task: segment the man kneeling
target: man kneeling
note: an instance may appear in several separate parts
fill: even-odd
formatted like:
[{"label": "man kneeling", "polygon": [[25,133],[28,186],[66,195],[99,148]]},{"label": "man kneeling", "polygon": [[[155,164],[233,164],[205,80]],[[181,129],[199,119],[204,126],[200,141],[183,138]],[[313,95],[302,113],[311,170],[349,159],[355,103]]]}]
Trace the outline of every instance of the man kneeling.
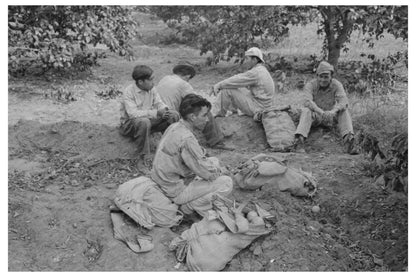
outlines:
[{"label": "man kneeling", "polygon": [[203,130],[208,120],[208,114],[211,108],[211,103],[204,98],[194,94],[190,94],[180,103],[179,112],[182,117],[178,122],[173,124],[167,129],[158,146],[153,163],[151,175],[152,179],[157,183],[166,196],[176,203],[185,214],[191,214],[194,210],[203,217],[212,207],[212,198],[214,194],[226,196],[233,190],[232,177],[221,175],[223,171],[219,165],[218,159],[213,157],[208,158],[193,133],[194,129]]}]

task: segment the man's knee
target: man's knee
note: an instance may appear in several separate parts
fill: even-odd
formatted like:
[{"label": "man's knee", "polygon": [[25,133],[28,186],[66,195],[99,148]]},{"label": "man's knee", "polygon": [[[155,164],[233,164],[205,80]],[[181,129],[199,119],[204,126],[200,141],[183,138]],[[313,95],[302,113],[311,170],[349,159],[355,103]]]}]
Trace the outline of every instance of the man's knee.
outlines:
[{"label": "man's knee", "polygon": [[149,118],[133,118],[132,121],[132,123],[136,129],[147,128],[151,128],[151,122]]},{"label": "man's knee", "polygon": [[138,139],[137,138],[142,136],[149,132],[150,132],[151,127],[151,123],[150,119],[146,118],[134,118],[131,123],[133,127],[133,131],[134,130],[132,135],[134,139]]},{"label": "man's knee", "polygon": [[217,188],[216,193],[225,196],[232,192],[233,186],[233,181],[231,177],[223,175],[223,176],[218,177],[215,181],[216,185],[217,183]]},{"label": "man's knee", "polygon": [[301,112],[301,117],[302,115],[306,116],[304,115],[310,116],[312,115],[312,111],[308,108],[307,107],[304,107],[300,108]]}]

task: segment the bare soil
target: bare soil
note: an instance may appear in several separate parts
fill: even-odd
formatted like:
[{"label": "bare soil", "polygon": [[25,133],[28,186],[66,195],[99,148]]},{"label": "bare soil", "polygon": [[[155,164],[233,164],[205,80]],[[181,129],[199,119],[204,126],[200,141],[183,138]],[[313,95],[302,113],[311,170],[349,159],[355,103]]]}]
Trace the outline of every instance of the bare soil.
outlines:
[{"label": "bare soil", "polygon": [[[155,71],[157,81],[171,70],[173,63],[185,58],[202,65],[203,61],[196,50],[185,48],[161,48],[138,45],[135,52],[140,54],[136,61],[128,62],[111,55],[88,75],[75,77],[71,80],[55,76],[19,79],[9,78],[8,181],[8,271],[184,271],[186,266],[174,267],[177,263],[173,252],[169,252],[168,245],[172,238],[179,235],[181,228],[164,229],[156,228],[149,233],[155,242],[155,249],[147,253],[135,254],[124,244],[114,238],[109,211],[117,187],[124,182],[143,174],[137,166],[134,143],[118,134],[119,106],[118,99],[102,100],[95,95],[95,91],[106,89],[110,83],[123,87],[130,81],[131,69],[138,63],[149,64]],[[238,201],[249,199],[255,200],[277,217],[275,229],[271,234],[258,239],[234,257],[224,271],[408,271],[408,208],[407,195],[383,190],[362,170],[363,155],[351,156],[343,153],[339,137],[334,132],[320,129],[314,130],[307,142],[306,153],[276,153],[268,152],[265,136],[261,126],[248,117],[233,115],[217,119],[226,136],[227,143],[236,145],[235,152],[208,149],[210,154],[219,158],[223,165],[234,168],[241,162],[259,153],[267,153],[286,159],[290,165],[311,172],[318,179],[319,193],[312,199],[296,198],[273,187],[266,187],[254,192],[241,191],[236,184],[232,196]],[[232,73],[220,67],[201,67],[200,73],[191,82],[197,92],[206,95],[211,85]],[[45,91],[53,90],[55,86],[61,86],[73,91],[77,101],[67,103],[44,97]],[[297,102],[301,97],[298,91],[279,96],[278,101]],[[310,208],[318,204],[321,208],[320,213],[313,213]],[[161,135],[154,135],[153,150]]]}]

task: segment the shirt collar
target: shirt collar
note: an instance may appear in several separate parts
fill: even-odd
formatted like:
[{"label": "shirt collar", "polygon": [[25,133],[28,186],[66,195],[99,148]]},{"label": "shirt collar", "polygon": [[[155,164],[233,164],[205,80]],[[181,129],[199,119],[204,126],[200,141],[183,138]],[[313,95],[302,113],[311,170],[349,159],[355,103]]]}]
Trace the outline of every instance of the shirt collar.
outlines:
[{"label": "shirt collar", "polygon": [[181,122],[182,126],[183,125],[193,133],[194,133],[194,129],[190,123],[182,118],[181,118],[179,122]]}]

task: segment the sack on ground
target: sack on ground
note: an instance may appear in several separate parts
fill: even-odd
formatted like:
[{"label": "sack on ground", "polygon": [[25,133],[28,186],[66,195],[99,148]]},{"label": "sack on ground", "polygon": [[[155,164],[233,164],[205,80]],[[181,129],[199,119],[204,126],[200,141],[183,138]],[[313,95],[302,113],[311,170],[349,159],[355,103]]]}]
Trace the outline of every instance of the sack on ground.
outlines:
[{"label": "sack on ground", "polygon": [[296,128],[294,123],[288,113],[284,111],[275,110],[275,111],[264,112],[262,116],[262,123],[266,134],[266,138],[268,143],[271,147],[276,149],[285,150],[292,146],[294,142]]},{"label": "sack on ground", "polygon": [[155,182],[149,178],[142,176],[123,183],[116,191],[115,203],[119,208],[136,222],[149,230],[155,226],[166,227],[171,227],[176,225],[181,221],[182,216],[178,210],[178,206],[174,203],[162,193]]},{"label": "sack on ground", "polygon": [[[250,245],[253,240],[263,235],[268,234],[271,230],[267,228],[263,220],[248,222],[248,229],[243,233],[238,233],[237,222],[234,214],[224,209],[221,211],[216,211],[212,210],[199,222],[193,224],[190,229],[184,231],[181,236],[174,239],[170,245],[170,249],[176,251],[176,256],[179,261],[184,261],[186,258],[186,263],[189,269],[193,271],[217,271],[222,270],[231,259],[240,251]],[[232,225],[234,227],[228,228]]]},{"label": "sack on ground", "polygon": [[296,196],[312,196],[316,193],[317,187],[317,183],[314,177],[309,173],[299,169],[287,166],[284,161],[283,161],[269,155],[261,154],[250,159],[238,167],[237,171],[234,175],[234,179],[240,188],[250,190],[254,190],[264,186],[275,186],[281,191],[287,191]]}]

